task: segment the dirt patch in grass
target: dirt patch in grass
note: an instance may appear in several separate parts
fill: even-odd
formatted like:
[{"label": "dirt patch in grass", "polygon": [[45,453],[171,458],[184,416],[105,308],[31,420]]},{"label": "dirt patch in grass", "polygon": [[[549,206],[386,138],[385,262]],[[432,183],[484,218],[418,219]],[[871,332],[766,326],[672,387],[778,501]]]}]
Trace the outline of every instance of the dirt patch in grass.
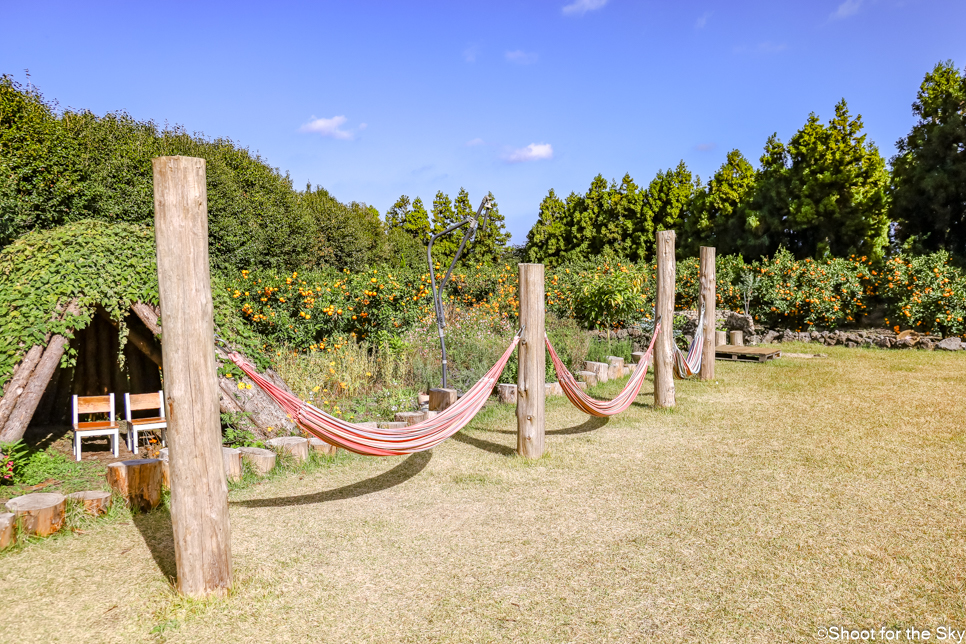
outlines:
[{"label": "dirt patch in grass", "polygon": [[[966,441],[964,437],[966,358],[956,354],[829,348],[823,360],[784,358],[767,364],[718,363],[716,382],[678,382],[678,408],[666,413],[652,410],[649,385],[627,413],[605,421],[579,414],[562,398],[548,399],[548,454],[535,462],[511,456],[516,443],[513,407],[490,407],[467,430],[428,454],[386,459],[343,457],[329,467],[277,476],[230,493],[235,587],[228,599],[199,602],[176,597],[164,572],[164,516],[148,526],[115,521],[91,525],[86,534],[48,540],[0,558],[0,633],[29,633],[39,640],[81,642],[268,642],[301,641],[396,642],[637,641],[792,642],[810,640],[820,627],[966,628]],[[595,393],[613,396],[621,383],[605,383]]]}]

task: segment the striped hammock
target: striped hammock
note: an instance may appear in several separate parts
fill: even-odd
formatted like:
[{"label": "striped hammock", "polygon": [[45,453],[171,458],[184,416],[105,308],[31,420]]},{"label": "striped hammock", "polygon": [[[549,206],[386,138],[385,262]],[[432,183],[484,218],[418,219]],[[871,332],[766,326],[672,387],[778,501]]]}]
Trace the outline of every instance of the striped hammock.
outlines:
[{"label": "striped hammock", "polygon": [[653,358],[653,348],[661,326],[657,322],[651,341],[644,358],[636,367],[633,374],[625,387],[612,401],[599,401],[589,396],[580,389],[576,380],[556,353],[548,338],[545,339],[559,382],[564,393],[571,403],[583,412],[593,416],[604,417],[615,415],[625,411],[635,400],[644,382],[647,370]]},{"label": "striped hammock", "polygon": [[247,362],[236,351],[230,354],[230,359],[289,415],[298,426],[314,436],[328,443],[358,454],[377,456],[405,455],[430,449],[457,433],[471,421],[487,400],[520,338],[518,334],[495,365],[454,404],[432,418],[401,429],[376,429],[343,421],[275,386],[259,374],[254,366]]},{"label": "striped hammock", "polygon": [[685,379],[699,374],[702,362],[704,343],[704,307],[702,306],[697,328],[686,355],[681,349],[674,344],[674,373],[677,378],[681,379]]}]

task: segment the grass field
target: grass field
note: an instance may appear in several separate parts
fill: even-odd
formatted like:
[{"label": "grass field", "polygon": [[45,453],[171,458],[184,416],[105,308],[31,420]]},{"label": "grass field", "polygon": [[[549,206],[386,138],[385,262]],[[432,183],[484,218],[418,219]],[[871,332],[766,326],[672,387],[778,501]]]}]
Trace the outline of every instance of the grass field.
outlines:
[{"label": "grass field", "polygon": [[[814,641],[820,628],[903,629],[966,628],[966,354],[829,348],[827,359],[785,359],[762,365],[718,363],[716,383],[678,382],[678,408],[671,413],[651,410],[650,385],[628,412],[607,422],[579,415],[563,397],[548,400],[547,456],[531,463],[514,457],[515,421],[512,407],[489,407],[468,430],[429,453],[390,459],[344,457],[313,471],[282,475],[230,492],[235,587],[228,599],[197,601],[177,597],[168,581],[174,569],[169,516],[163,511],[96,522],[79,533],[39,542],[0,557],[0,641],[103,642],[785,642]],[[607,382],[597,393],[612,396],[619,385]]]}]

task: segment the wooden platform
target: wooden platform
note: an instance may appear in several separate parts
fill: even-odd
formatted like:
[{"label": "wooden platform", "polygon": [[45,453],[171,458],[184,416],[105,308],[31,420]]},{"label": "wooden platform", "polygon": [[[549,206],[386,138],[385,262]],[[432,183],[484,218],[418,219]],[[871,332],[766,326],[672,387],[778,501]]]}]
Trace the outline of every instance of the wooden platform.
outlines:
[{"label": "wooden platform", "polygon": [[715,359],[720,360],[758,362],[763,362],[775,359],[781,357],[781,350],[776,348],[769,347],[749,346],[719,345],[715,351]]}]

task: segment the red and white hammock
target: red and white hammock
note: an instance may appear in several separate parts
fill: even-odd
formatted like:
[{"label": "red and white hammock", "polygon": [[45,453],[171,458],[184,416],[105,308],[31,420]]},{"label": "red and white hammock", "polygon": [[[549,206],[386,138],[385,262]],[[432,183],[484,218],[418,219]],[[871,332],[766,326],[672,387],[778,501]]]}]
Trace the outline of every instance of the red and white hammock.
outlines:
[{"label": "red and white hammock", "polygon": [[277,387],[260,375],[254,367],[234,351],[229,358],[287,412],[298,426],[325,442],[362,455],[385,456],[409,454],[430,449],[457,433],[470,422],[483,406],[493,389],[519,340],[517,335],[497,363],[454,404],[432,418],[401,429],[375,429],[343,421]]},{"label": "red and white hammock", "polygon": [[696,331],[686,355],[681,349],[674,345],[674,373],[677,378],[684,379],[697,375],[700,371],[702,362],[704,343],[704,307],[702,306]]},{"label": "red and white hammock", "polygon": [[657,323],[649,346],[642,361],[638,364],[624,389],[613,399],[609,401],[599,401],[585,394],[579,387],[577,382],[556,353],[549,340],[545,337],[546,345],[548,349],[563,392],[573,405],[582,411],[592,416],[603,417],[615,415],[625,411],[635,400],[644,382],[647,370],[653,358],[654,343],[659,333],[661,325]]}]

